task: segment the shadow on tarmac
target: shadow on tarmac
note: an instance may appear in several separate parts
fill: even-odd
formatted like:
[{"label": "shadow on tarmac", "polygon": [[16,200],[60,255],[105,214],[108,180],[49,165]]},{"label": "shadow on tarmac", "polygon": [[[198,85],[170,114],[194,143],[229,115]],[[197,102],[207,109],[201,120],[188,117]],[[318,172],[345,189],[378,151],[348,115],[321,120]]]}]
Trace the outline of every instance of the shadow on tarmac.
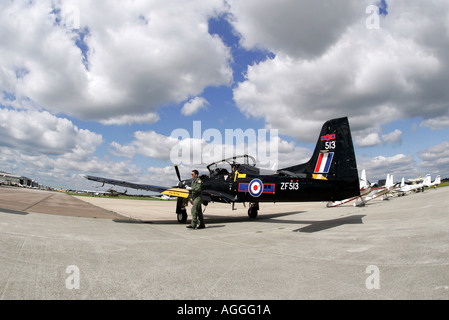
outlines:
[{"label": "shadow on tarmac", "polygon": [[367,215],[355,215],[353,216],[349,216],[341,218],[334,219],[321,221],[297,221],[300,223],[309,224],[308,226],[294,230],[292,232],[298,232],[313,233],[347,224],[363,224],[362,218]]},{"label": "shadow on tarmac", "polygon": [[23,211],[14,210],[1,208],[0,207],[0,211],[5,213],[14,214],[23,215],[27,215],[30,213]]},{"label": "shadow on tarmac", "polygon": [[[245,222],[249,223],[256,222],[274,223],[300,225],[308,225],[291,231],[296,232],[312,233],[349,224],[363,224],[362,218],[366,215],[356,215],[333,219],[316,221],[312,220],[275,220],[277,218],[304,213],[305,211],[292,211],[294,212],[267,214],[259,215],[256,219],[251,219],[246,216],[221,216],[205,217],[205,223],[208,228],[226,227],[225,223],[232,223]],[[115,219],[112,221],[119,223],[142,224],[179,224],[176,219],[151,221],[130,219]]]}]

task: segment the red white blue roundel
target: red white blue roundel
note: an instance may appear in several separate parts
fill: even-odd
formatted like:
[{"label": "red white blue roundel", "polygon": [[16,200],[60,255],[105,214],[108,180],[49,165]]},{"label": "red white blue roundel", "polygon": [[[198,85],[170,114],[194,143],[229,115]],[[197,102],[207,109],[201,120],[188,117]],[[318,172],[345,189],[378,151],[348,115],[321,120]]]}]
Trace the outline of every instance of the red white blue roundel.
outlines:
[{"label": "red white blue roundel", "polygon": [[261,180],[256,178],[257,179],[253,179],[249,184],[249,193],[254,197],[258,197],[262,194],[263,190],[263,184]]}]

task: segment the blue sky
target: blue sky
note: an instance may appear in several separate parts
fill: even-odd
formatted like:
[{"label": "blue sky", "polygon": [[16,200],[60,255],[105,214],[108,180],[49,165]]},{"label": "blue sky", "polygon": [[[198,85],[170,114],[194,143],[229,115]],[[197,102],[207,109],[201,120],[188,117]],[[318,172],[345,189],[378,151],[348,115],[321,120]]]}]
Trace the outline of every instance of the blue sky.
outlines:
[{"label": "blue sky", "polygon": [[[420,1],[348,1],[332,7],[327,1],[219,1],[168,1],[158,5],[142,1],[123,1],[111,4],[95,1],[48,0],[38,2],[18,1],[1,4],[0,16],[0,170],[28,176],[52,187],[89,188],[93,185],[80,176],[86,174],[164,185],[176,182],[170,150],[176,146],[171,135],[175,129],[185,129],[193,136],[194,121],[201,121],[202,132],[215,128],[224,136],[226,130],[276,130],[279,134],[279,168],[308,160],[322,123],[331,118],[349,116],[360,171],[366,168],[369,180],[376,181],[393,172],[396,180],[415,177],[420,173],[449,177],[449,76],[447,50],[449,46],[449,5],[442,0],[424,8]],[[204,171],[207,163],[181,164],[181,172],[187,174],[194,167]],[[369,5],[378,6],[378,15],[374,20]]]}]

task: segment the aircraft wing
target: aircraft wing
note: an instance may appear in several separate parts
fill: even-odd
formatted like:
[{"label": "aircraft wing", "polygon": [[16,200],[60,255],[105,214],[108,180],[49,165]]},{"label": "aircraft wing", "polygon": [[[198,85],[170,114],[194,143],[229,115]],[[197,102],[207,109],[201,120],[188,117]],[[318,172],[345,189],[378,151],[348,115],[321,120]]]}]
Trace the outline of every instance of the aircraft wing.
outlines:
[{"label": "aircraft wing", "polygon": [[202,190],[203,198],[206,198],[206,200],[219,202],[230,203],[235,202],[236,200],[235,196],[222,192],[215,190]]},{"label": "aircraft wing", "polygon": [[117,180],[106,178],[91,176],[84,176],[86,179],[103,183],[130,188],[149,191],[156,192],[176,197],[189,198],[189,191],[185,189],[174,187],[166,187],[143,184],[132,183],[125,181]]}]

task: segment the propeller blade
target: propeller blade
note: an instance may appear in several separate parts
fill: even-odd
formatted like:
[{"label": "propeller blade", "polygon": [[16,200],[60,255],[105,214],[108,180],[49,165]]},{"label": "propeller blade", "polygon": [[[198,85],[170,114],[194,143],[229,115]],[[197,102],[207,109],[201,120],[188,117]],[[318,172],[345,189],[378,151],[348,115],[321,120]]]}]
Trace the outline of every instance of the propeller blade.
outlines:
[{"label": "propeller blade", "polygon": [[174,165],[176,172],[177,176],[179,181],[181,182],[181,178],[178,166],[177,165],[177,164]]}]

